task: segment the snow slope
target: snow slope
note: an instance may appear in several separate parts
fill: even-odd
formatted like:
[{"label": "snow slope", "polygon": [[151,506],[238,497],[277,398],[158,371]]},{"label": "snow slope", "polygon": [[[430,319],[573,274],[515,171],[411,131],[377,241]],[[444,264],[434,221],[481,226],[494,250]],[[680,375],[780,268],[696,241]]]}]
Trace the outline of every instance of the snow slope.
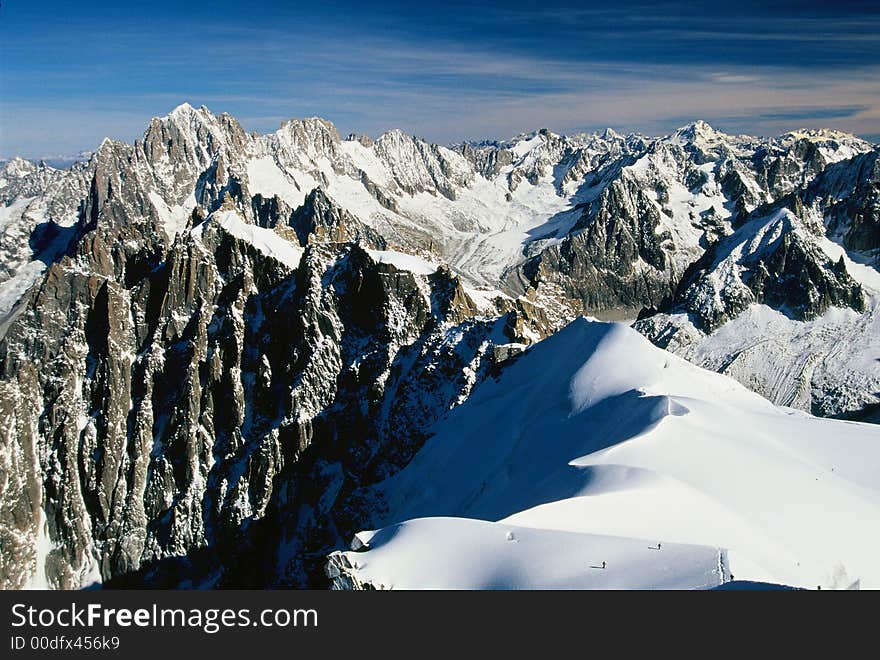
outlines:
[{"label": "snow slope", "polygon": [[208,223],[215,222],[232,235],[251,244],[266,256],[270,256],[292,269],[297,269],[303,254],[303,249],[291,241],[285,239],[272,230],[260,227],[246,223],[237,212],[224,210],[212,214],[206,221],[192,230],[195,235],[201,236]]},{"label": "snow slope", "polygon": [[[541,529],[463,518],[437,518],[417,519],[394,525],[368,536],[370,551],[366,553],[351,553],[350,557],[360,572],[376,586],[412,589],[440,589],[452,587],[466,589],[633,589],[649,584],[659,588],[712,588],[729,580],[725,551],[716,548],[677,544],[658,544],[645,540]],[[442,552],[437,552],[437,544],[442,544]],[[426,557],[431,563],[426,571]]]},{"label": "snow slope", "polygon": [[[376,489],[387,506],[375,535],[362,535],[368,549],[343,553],[355,580],[391,587],[556,587],[560,586],[701,587],[725,576],[805,587],[880,587],[880,568],[876,560],[880,526],[880,428],[873,425],[827,420],[776,406],[727,377],[702,370],[658,348],[624,325],[593,322],[581,318],[525,353],[495,381],[486,382],[434,429],[435,433],[408,467]],[[593,577],[590,566],[602,561],[630,575],[625,584]],[[517,528],[528,528],[527,542],[498,550],[506,531],[523,535]],[[727,548],[729,565],[710,579],[710,557],[722,558],[719,548]],[[426,517],[445,517],[435,522],[399,522]]]},{"label": "snow slope", "polygon": [[793,320],[766,305],[755,304],[708,336],[694,328],[685,314],[673,314],[665,317],[670,327],[681,330],[667,348],[693,363],[708,369],[721,371],[761,394],[783,405],[831,416],[842,411],[857,411],[876,402],[880,393],[880,307],[875,303],[862,313],[847,309],[831,308],[820,318],[808,321]]},{"label": "snow slope", "polygon": [[439,266],[417,256],[391,250],[379,250],[367,249],[368,254],[378,263],[388,263],[393,265],[400,270],[404,270],[421,275],[429,275],[435,272]]}]

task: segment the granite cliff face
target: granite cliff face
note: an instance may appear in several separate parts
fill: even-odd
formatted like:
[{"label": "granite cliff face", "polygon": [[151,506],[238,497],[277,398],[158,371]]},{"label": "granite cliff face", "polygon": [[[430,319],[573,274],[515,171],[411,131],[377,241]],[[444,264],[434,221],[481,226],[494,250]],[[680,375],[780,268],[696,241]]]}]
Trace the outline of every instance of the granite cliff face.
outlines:
[{"label": "granite cliff face", "polygon": [[333,125],[321,119],[290,120],[271,136],[246,133],[233,118],[184,105],[152,123],[133,146],[106,139],[87,161],[62,170],[14,159],[0,169],[0,233],[0,586],[76,588],[91,584],[187,586],[323,586],[323,556],[346,543],[372,508],[368,487],[405,466],[426,439],[426,429],[523,350],[584,313],[640,320],[635,326],[656,343],[742,380],[764,394],[829,415],[853,413],[871,406],[880,386],[868,365],[831,356],[832,332],[811,342],[776,357],[784,378],[761,365],[761,357],[716,338],[759,308],[783,316],[772,325],[749,323],[752,341],[794,331],[790,323],[847,324],[851,344],[868,356],[877,347],[878,149],[852,136],[829,132],[797,133],[769,140],[723,135],[700,121],[661,139],[602,133],[567,137],[544,130],[510,141],[440,147],[394,130],[376,139],[340,137]]},{"label": "granite cliff face", "polygon": [[[16,567],[44,561],[49,584],[65,588],[145,570],[144,580],[164,580],[166,559],[197,556],[189,576],[214,584],[304,583],[309,575],[282,556],[274,575],[236,573],[236,559],[248,544],[263,552],[280,544],[259,545],[249,531],[269,514],[284,517],[286,526],[272,529],[297,538],[314,526],[329,535],[335,493],[403,462],[420,441],[418,430],[462,397],[493,362],[489,339],[497,322],[459,321],[472,312],[457,280],[447,270],[425,278],[378,262],[356,244],[309,244],[295,269],[230,233],[212,216],[187,237],[179,237],[152,267],[113,253],[107,246],[127,240],[102,231],[82,241],[82,250],[52,266],[4,338],[2,371],[4,438],[10,438],[4,497],[4,556]],[[43,557],[30,541],[43,534],[52,547]],[[7,586],[23,586],[11,581],[21,570],[7,572]]]}]

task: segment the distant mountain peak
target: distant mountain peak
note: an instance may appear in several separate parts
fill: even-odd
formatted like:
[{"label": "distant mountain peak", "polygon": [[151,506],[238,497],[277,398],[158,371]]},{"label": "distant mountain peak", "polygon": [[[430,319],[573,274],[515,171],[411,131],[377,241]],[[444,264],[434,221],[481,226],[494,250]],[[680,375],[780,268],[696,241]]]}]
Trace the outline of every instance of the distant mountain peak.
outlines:
[{"label": "distant mountain peak", "polygon": [[796,140],[801,139],[805,139],[811,141],[822,141],[827,140],[848,141],[867,142],[853,134],[834,129],[815,129],[801,128],[787,132],[780,136],[781,139],[792,139]]},{"label": "distant mountain peak", "polygon": [[174,107],[168,116],[174,115],[187,114],[191,113],[195,111],[194,107],[188,102],[184,102]]},{"label": "distant mountain peak", "polygon": [[214,116],[208,107],[202,104],[199,108],[196,108],[187,102],[183,102],[171,110],[166,117],[174,119],[184,117],[188,118],[195,115],[210,116]]},{"label": "distant mountain peak", "polygon": [[677,129],[673,135],[691,141],[702,139],[714,139],[727,135],[716,129],[704,120],[698,119],[683,126]]}]

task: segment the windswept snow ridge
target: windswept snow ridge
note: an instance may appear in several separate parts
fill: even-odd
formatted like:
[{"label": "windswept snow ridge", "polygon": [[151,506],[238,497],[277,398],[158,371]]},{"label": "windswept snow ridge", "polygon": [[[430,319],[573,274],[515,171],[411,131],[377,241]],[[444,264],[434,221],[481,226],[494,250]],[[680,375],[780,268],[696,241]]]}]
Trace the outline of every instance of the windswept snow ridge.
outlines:
[{"label": "windswept snow ridge", "polygon": [[[405,470],[376,487],[388,509],[377,521],[382,531],[359,536],[367,547],[332,556],[328,570],[341,586],[465,588],[482,587],[708,587],[733,578],[813,588],[879,587],[880,571],[875,556],[880,537],[880,430],[873,425],[825,420],[776,406],[726,377],[699,369],[654,346],[629,327],[580,319],[528,351],[497,380],[484,382],[467,401],[434,427],[435,434]],[[711,569],[712,559],[724,556],[724,570]],[[595,567],[606,561],[605,573]]]}]

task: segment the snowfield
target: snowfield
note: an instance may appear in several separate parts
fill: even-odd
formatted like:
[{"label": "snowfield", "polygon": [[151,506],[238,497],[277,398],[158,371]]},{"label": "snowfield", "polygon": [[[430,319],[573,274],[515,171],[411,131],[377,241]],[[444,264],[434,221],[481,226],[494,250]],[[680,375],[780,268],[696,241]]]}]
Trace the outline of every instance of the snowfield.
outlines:
[{"label": "snowfield", "polygon": [[[725,551],[710,547],[676,544],[660,544],[645,540],[532,528],[465,518],[434,517],[407,521],[367,536],[371,550],[366,553],[352,553],[352,560],[362,575],[368,575],[375,586],[414,589],[636,589],[648,584],[661,588],[713,588],[729,580]],[[435,550],[442,543],[442,553]]]},{"label": "snowfield", "polygon": [[[304,250],[291,241],[285,239],[272,230],[263,228],[246,223],[236,211],[222,211],[212,215],[206,222],[215,222],[233,236],[248,242],[265,255],[272,257],[292,269],[296,269],[300,263]],[[202,235],[206,224],[202,223],[192,230],[197,237]]]},{"label": "snowfield", "polygon": [[731,580],[769,582],[807,588],[880,588],[877,548],[880,543],[880,428],[873,425],[816,418],[796,410],[778,407],[727,377],[700,369],[658,348],[627,326],[580,319],[525,353],[496,380],[481,384],[469,399],[434,427],[435,434],[404,470],[378,486],[376,493],[388,505],[374,532],[361,533],[356,544],[367,547],[331,555],[328,572],[340,571],[360,584],[396,588],[705,588]]}]

